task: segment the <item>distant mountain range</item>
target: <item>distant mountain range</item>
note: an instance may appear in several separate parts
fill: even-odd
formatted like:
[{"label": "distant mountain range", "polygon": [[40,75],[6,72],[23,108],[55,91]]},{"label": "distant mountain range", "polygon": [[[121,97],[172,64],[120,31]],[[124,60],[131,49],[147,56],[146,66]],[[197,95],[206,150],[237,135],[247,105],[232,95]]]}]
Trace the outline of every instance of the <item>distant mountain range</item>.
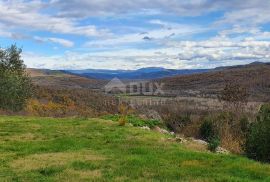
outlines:
[{"label": "distant mountain range", "polygon": [[228,69],[239,68],[244,68],[247,66],[263,65],[267,65],[270,64],[270,63],[255,62],[245,65],[240,65],[223,67],[219,67],[212,69],[169,69],[158,67],[153,67],[143,68],[136,70],[116,70],[96,69],[74,70],[62,70],[62,72],[75,75],[93,79],[106,80],[110,80],[116,77],[123,80],[146,80],[159,79],[168,77],[172,77],[180,75],[188,75],[204,73],[214,71],[220,71]]},{"label": "distant mountain range", "polygon": [[[254,62],[250,64],[226,67],[219,67],[214,69],[192,70],[173,70],[161,68],[145,68],[133,71],[117,70],[119,71],[103,70],[86,70],[60,71],[41,69],[27,69],[27,70],[33,81],[36,85],[57,88],[62,88],[66,89],[71,88],[78,88],[100,90],[111,80],[108,79],[115,77],[124,78],[126,82],[132,81],[135,79],[152,79],[149,81],[160,82],[164,84],[163,90],[166,96],[183,96],[206,97],[215,97],[224,87],[228,81],[234,81],[248,88],[250,93],[250,98],[255,101],[265,101],[270,102],[270,63]],[[89,74],[85,73],[88,71]]]},{"label": "distant mountain range", "polygon": [[147,68],[143,68],[136,70],[106,70],[101,69],[97,70],[96,69],[76,70],[64,70],[65,73],[73,74],[89,78],[100,79],[106,80],[110,80],[116,77],[120,79],[133,80],[157,79],[162,78],[180,75],[186,75],[198,73],[204,73],[209,71],[209,69],[186,69],[180,70],[172,69],[168,69],[157,67],[149,67]]}]

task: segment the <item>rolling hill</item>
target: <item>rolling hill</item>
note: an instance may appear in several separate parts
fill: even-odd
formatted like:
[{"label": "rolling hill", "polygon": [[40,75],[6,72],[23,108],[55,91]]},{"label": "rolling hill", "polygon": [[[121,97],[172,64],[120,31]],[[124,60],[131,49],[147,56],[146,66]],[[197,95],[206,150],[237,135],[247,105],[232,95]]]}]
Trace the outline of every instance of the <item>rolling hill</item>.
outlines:
[{"label": "rolling hill", "polygon": [[29,74],[33,81],[36,85],[49,87],[58,88],[81,88],[98,89],[102,87],[103,87],[103,85],[107,83],[107,81],[88,78],[72,74],[69,74],[62,71],[57,71],[45,69],[27,69],[28,74]]},{"label": "rolling hill", "polygon": [[[119,76],[125,83],[139,79],[142,80],[150,80],[153,82],[158,82],[164,84],[163,90],[166,96],[184,96],[207,97],[216,97],[219,92],[223,89],[228,82],[235,82],[247,87],[250,93],[250,99],[258,101],[270,101],[270,64],[268,63],[255,62],[247,65],[243,65],[227,67],[221,67],[209,70],[169,70],[162,68],[145,68],[134,71],[126,71],[88,70],[88,74],[84,72],[87,70],[79,70],[70,72],[66,71],[39,70],[35,69],[27,69],[35,84],[42,86],[47,86],[57,88],[85,88],[98,90],[102,90],[103,88],[109,81],[108,79]],[[177,75],[172,76],[172,73]],[[136,79],[132,80],[135,76]],[[105,78],[103,80],[99,78]]]},{"label": "rolling hill", "polygon": [[217,68],[213,70],[206,73],[188,75],[184,75],[172,77],[165,78],[157,80],[153,80],[159,82],[164,83],[164,90],[166,94],[171,95],[191,96],[204,97],[211,97],[215,96],[225,87],[226,83],[233,82],[244,86],[249,90],[251,98],[262,101],[270,101],[270,63],[251,63],[253,64],[237,66]]}]

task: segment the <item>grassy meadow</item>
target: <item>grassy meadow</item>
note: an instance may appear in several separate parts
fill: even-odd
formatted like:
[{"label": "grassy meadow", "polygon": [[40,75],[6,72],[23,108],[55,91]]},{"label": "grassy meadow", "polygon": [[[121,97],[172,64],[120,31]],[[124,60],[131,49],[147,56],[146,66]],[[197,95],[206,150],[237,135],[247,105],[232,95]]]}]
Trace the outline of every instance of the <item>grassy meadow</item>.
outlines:
[{"label": "grassy meadow", "polygon": [[218,181],[222,182],[233,181],[237,182],[244,181],[270,181],[270,165],[263,164],[246,159],[246,158],[233,155],[225,155],[194,151],[183,145],[168,139],[172,136],[162,134],[152,131],[147,131],[140,128],[128,126],[120,127],[117,122],[99,119],[81,119],[75,118],[61,119],[26,117],[14,117],[0,116],[0,181],[171,181],[204,182]]}]

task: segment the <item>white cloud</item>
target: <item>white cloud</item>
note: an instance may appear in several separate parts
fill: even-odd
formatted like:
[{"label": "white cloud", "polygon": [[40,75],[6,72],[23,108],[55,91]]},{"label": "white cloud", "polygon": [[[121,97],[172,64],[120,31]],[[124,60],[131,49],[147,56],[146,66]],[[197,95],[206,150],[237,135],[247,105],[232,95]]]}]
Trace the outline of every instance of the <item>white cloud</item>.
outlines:
[{"label": "white cloud", "polygon": [[73,47],[74,45],[75,44],[71,41],[59,38],[48,38],[48,40],[52,42],[57,43],[66,47]]},{"label": "white cloud", "polygon": [[51,6],[60,10],[59,16],[68,17],[79,17],[98,16],[115,15],[131,13],[138,13],[149,10],[149,11],[161,14],[163,13],[172,14],[176,14],[182,16],[197,16],[206,13],[218,11],[225,11],[230,10],[234,12],[253,8],[258,9],[265,10],[269,9],[270,5],[270,1],[266,0],[245,0],[244,2],[240,0],[192,0],[188,1],[182,0],[123,0],[114,1],[108,0],[79,0],[81,1],[73,0],[64,1],[60,0],[52,0],[50,3]]},{"label": "white cloud", "polygon": [[228,24],[244,26],[254,26],[270,22],[270,16],[269,12],[270,6],[266,7],[263,7],[263,6],[259,8],[248,8],[246,9],[233,11],[225,13],[224,17],[220,20],[216,22],[219,24]]},{"label": "white cloud", "polygon": [[78,1],[74,0],[65,1],[59,0],[52,0],[51,3],[52,6],[61,10],[59,16],[81,17],[96,16],[98,15],[101,16],[120,14],[132,13],[144,11],[145,12],[149,11],[157,13],[158,12],[164,12],[169,13],[171,12],[183,15],[195,15],[199,14],[205,10],[201,7],[209,7],[208,0],[195,0],[189,1],[169,0],[171,1],[165,0],[158,0],[154,1],[148,0],[120,0],[116,1],[106,0],[99,1],[101,0],[82,0]]},{"label": "white cloud", "polygon": [[50,42],[59,44],[65,47],[73,47],[74,45],[75,44],[71,41],[64,39],[60,38],[48,37],[50,38],[45,37],[47,38],[37,36],[36,35],[33,39],[40,42]]},{"label": "white cloud", "polygon": [[149,23],[160,25],[161,27],[154,29],[148,30],[150,29],[146,29],[140,33],[136,33],[118,36],[111,38],[101,40],[89,41],[84,45],[87,47],[111,47],[112,45],[116,46],[121,45],[129,45],[133,43],[142,43],[146,41],[154,41],[157,43],[162,43],[162,41],[166,40],[172,37],[183,37],[189,35],[193,35],[193,34],[205,32],[207,29],[199,26],[193,25],[178,24],[176,23],[160,21],[161,20],[153,20]]},{"label": "white cloud", "polygon": [[[146,49],[145,50],[139,49],[132,49],[114,50],[90,53],[72,52],[67,52],[64,56],[50,57],[43,57],[40,59],[33,59],[34,56],[25,57],[29,65],[33,67],[39,67],[41,62],[43,62],[42,67],[57,69],[61,69],[65,68],[70,69],[85,69],[89,68],[104,69],[104,65],[106,65],[106,69],[132,69],[144,67],[162,67],[179,69],[204,68],[211,68],[215,67],[250,63],[255,61],[270,62],[270,41],[260,41],[248,39],[240,41],[236,41],[224,38],[216,38],[214,39],[210,39],[206,41],[169,41],[166,48]],[[40,60],[37,62],[34,60]]]},{"label": "white cloud", "polygon": [[78,24],[75,20],[71,18],[59,17],[47,14],[40,13],[41,10],[46,8],[47,4],[43,3],[40,1],[37,2],[33,1],[28,2],[22,1],[5,1],[0,3],[0,22],[8,27],[13,28],[24,28],[28,30],[38,30],[51,32],[56,33],[71,34],[87,36],[102,36],[107,34],[109,30],[103,29],[98,29],[93,25],[86,25],[82,26]]}]

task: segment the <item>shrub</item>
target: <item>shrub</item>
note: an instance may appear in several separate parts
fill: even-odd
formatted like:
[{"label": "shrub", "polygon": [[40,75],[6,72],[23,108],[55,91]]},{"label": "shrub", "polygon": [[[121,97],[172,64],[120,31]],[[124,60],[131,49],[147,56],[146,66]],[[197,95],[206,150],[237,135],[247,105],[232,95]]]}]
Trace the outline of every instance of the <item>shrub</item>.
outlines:
[{"label": "shrub", "polygon": [[125,126],[127,122],[127,120],[125,116],[121,116],[118,121],[120,126]]},{"label": "shrub", "polygon": [[125,124],[127,123],[127,119],[128,113],[129,115],[132,111],[131,109],[128,105],[122,104],[120,104],[118,108],[120,115],[120,117],[118,121],[120,126],[125,126]]},{"label": "shrub", "polygon": [[244,117],[240,119],[240,124],[241,132],[245,134],[247,133],[250,127],[250,125],[249,121],[247,117]]},{"label": "shrub", "polygon": [[[218,114],[216,119],[215,126],[216,130],[218,131],[218,135],[220,139],[222,147],[223,147],[232,152],[232,153],[241,154],[243,151],[243,146],[245,139],[246,134],[244,131],[248,129],[248,125],[247,124],[248,120],[245,117],[247,116],[237,114],[230,112],[223,112]],[[242,117],[242,121],[240,120]]]},{"label": "shrub", "polygon": [[180,132],[185,127],[189,124],[191,124],[191,115],[189,113],[185,114],[173,113],[169,113],[167,117],[165,119],[166,125],[168,129],[172,131],[176,131]]},{"label": "shrub", "polygon": [[220,139],[217,137],[212,137],[214,138],[210,138],[208,142],[209,142],[208,145],[208,149],[213,152],[216,152],[218,147],[219,147],[220,143]]},{"label": "shrub", "polygon": [[213,122],[211,120],[208,119],[204,120],[204,121],[200,128],[200,137],[203,139],[208,141],[209,139],[213,138],[216,134],[214,128]]},{"label": "shrub", "polygon": [[245,149],[246,153],[248,157],[259,161],[266,162],[270,162],[270,104],[267,104],[262,106],[259,112],[256,122],[252,124],[246,140]]},{"label": "shrub", "polygon": [[270,120],[270,104],[266,104],[262,105],[259,111],[257,118],[257,120],[261,121]]}]

